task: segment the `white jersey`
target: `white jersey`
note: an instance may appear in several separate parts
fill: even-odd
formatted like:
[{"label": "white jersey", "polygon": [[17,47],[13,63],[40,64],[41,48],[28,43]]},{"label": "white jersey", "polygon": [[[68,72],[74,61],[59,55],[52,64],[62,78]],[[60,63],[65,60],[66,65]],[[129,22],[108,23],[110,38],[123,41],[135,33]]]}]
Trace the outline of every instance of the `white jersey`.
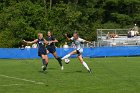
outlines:
[{"label": "white jersey", "polygon": [[76,47],[76,51],[77,50],[81,52],[83,52],[83,43],[87,40],[81,39],[83,38],[74,39],[74,37],[69,38],[74,41]]}]

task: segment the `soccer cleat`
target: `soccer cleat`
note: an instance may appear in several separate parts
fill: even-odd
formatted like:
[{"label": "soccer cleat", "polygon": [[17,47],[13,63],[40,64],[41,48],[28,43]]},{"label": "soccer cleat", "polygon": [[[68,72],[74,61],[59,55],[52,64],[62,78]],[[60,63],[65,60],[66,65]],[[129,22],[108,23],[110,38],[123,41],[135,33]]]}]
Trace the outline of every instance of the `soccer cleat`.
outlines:
[{"label": "soccer cleat", "polygon": [[61,66],[61,70],[65,69],[63,68],[65,67]]},{"label": "soccer cleat", "polygon": [[92,73],[91,69],[89,69],[88,72],[91,73]]},{"label": "soccer cleat", "polygon": [[45,71],[47,70],[47,67],[46,66],[42,66],[42,70]]}]

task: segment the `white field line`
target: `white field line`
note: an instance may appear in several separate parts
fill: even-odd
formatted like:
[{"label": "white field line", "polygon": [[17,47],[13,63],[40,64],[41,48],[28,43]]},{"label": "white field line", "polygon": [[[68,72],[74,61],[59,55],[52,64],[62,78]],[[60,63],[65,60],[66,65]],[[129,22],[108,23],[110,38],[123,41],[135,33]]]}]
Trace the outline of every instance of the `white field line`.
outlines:
[{"label": "white field line", "polygon": [[6,85],[0,85],[0,86],[4,87],[9,86],[19,86],[24,84],[8,84]]},{"label": "white field line", "polygon": [[2,77],[4,77],[14,79],[24,81],[37,84],[45,84],[43,82],[39,82],[35,81],[22,78],[20,78],[9,76],[1,74],[0,75]]}]

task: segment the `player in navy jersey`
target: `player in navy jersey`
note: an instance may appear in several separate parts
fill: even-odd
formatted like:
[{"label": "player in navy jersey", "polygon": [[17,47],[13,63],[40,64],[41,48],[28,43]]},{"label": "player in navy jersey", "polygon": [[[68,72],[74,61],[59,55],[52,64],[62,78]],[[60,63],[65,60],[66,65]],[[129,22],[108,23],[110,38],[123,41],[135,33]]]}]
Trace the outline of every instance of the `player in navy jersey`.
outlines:
[{"label": "player in navy jersey", "polygon": [[42,68],[44,72],[47,68],[48,62],[48,58],[46,50],[46,44],[48,44],[48,42],[43,38],[43,34],[42,33],[38,33],[38,39],[36,39],[33,41],[25,41],[25,40],[23,41],[29,44],[37,43],[38,47],[38,57],[39,55],[42,59],[42,63],[43,64]]},{"label": "player in navy jersey", "polygon": [[50,31],[48,31],[46,40],[48,41],[47,49],[47,53],[49,53],[53,54],[53,55],[57,61],[58,61],[60,66],[61,66],[61,70],[63,70],[63,67],[61,58],[57,56],[56,47],[55,48],[55,43],[59,42],[58,41],[52,34]]}]

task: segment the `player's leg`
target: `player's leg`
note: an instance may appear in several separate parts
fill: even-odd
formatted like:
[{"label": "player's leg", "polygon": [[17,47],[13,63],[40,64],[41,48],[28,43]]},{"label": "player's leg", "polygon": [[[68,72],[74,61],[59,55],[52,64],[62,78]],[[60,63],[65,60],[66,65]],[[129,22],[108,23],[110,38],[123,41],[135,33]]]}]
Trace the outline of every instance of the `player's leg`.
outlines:
[{"label": "player's leg", "polygon": [[62,66],[62,62],[61,58],[57,56],[57,52],[56,51],[52,53],[56,60],[59,62],[60,66]]},{"label": "player's leg", "polygon": [[62,66],[62,61],[60,57],[57,56],[57,52],[56,51],[52,53],[55,58],[59,63],[59,64],[62,68],[63,64]]},{"label": "player's leg", "polygon": [[62,62],[61,58],[57,56],[56,50],[55,47],[52,47],[47,49],[47,53],[49,53],[53,54],[53,55],[55,58],[55,60],[56,58],[59,63],[61,67],[61,70],[65,69],[64,68],[62,64]]},{"label": "player's leg", "polygon": [[43,54],[41,55],[42,59],[43,66],[42,67],[42,68],[44,72],[47,68],[48,64],[48,56]]},{"label": "player's leg", "polygon": [[88,71],[89,72],[91,73],[91,71],[87,64],[86,63],[83,59],[82,54],[80,54],[79,53],[78,58],[83,65]]},{"label": "player's leg", "polygon": [[69,58],[71,55],[76,54],[77,54],[77,51],[75,50],[73,51],[62,58],[61,59],[63,60]]},{"label": "player's leg", "polygon": [[47,65],[48,63],[48,56],[43,54],[41,54],[42,62],[43,65]]}]

